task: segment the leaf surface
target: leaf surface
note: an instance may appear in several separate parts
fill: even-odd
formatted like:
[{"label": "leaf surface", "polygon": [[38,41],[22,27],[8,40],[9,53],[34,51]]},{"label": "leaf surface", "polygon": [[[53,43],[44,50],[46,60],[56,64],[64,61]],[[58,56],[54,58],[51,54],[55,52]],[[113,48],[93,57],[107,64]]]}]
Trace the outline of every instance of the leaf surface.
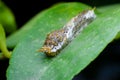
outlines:
[{"label": "leaf surface", "polygon": [[[110,7],[114,7],[114,9],[110,9],[106,7],[98,8],[96,11],[97,17],[95,21],[91,23],[88,27],[83,30],[80,35],[77,36],[66,48],[62,50],[60,54],[55,57],[51,58],[48,58],[45,54],[37,52],[38,49],[41,48],[48,33],[49,32],[59,29],[64,25],[73,17],[79,13],[79,12],[89,8],[89,7],[83,4],[79,3],[60,3],[62,4],[58,4],[51,8],[47,10],[46,10],[39,14],[24,26],[18,33],[14,34],[14,39],[17,35],[20,36],[17,40],[20,39],[19,43],[17,42],[18,44],[13,52],[10,62],[10,65],[7,71],[7,79],[10,80],[70,80],[78,73],[86,67],[90,62],[94,60],[107,45],[109,43],[113,40],[120,29],[120,8],[113,6]],[[23,36],[22,32],[23,33],[25,34]]]}]

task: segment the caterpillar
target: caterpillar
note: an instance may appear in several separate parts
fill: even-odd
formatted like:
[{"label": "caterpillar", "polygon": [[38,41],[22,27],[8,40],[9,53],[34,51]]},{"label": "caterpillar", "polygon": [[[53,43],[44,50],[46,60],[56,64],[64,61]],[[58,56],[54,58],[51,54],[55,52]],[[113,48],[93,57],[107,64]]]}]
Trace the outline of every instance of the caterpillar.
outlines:
[{"label": "caterpillar", "polygon": [[76,16],[71,19],[67,24],[63,26],[64,27],[59,30],[56,30],[48,34],[44,43],[42,47],[42,48],[39,49],[39,52],[43,52],[48,56],[55,56],[70,43],[82,30],[96,18],[96,16],[94,12],[94,8],[90,10],[85,10]]}]

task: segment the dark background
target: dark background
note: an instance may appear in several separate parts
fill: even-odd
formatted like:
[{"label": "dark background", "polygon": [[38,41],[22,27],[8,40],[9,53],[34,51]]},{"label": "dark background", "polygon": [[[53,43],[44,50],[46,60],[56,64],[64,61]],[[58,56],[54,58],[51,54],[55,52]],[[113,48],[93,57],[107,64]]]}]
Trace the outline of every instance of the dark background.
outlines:
[{"label": "dark background", "polygon": [[[108,45],[95,61],[94,61],[87,67],[81,72],[72,79],[75,80],[120,80],[120,48],[120,40],[114,40],[113,42]],[[3,0],[3,1],[13,12],[15,16],[18,28],[19,28],[23,25],[36,14],[41,11],[48,8],[54,4],[61,2],[81,2],[89,5],[93,7],[95,6],[97,7],[107,5],[120,3],[120,0],[58,0],[55,1],[51,0],[19,0]],[[6,80],[5,74],[6,76],[6,70],[8,66],[8,61],[10,60],[3,60],[1,61],[0,62],[0,80]]]}]

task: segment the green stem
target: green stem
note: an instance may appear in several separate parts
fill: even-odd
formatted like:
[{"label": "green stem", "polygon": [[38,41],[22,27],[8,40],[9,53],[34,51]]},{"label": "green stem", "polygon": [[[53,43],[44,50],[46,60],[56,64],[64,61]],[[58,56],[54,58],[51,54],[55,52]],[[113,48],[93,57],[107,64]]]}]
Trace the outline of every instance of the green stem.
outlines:
[{"label": "green stem", "polygon": [[[8,50],[6,46],[6,44],[2,43],[0,43],[2,53],[6,58],[10,58],[11,54]],[[0,42],[2,42],[1,40]]]},{"label": "green stem", "polygon": [[2,53],[5,58],[10,58],[11,54],[8,50],[6,45],[6,41],[5,32],[1,24],[0,25],[0,48]]}]

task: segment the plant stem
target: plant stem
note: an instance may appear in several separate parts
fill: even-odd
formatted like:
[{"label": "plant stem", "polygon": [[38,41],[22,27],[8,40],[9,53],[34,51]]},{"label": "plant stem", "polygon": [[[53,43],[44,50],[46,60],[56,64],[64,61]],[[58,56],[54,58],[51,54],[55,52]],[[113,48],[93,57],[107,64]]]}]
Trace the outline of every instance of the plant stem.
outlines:
[{"label": "plant stem", "polygon": [[[5,56],[3,57],[10,58],[11,54],[7,49],[6,44],[2,43],[0,43],[2,54]],[[1,42],[1,41],[0,40],[0,42]]]},{"label": "plant stem", "polygon": [[5,58],[10,58],[11,55],[7,48],[6,43],[5,31],[4,30],[1,24],[0,25],[0,48],[2,53]]}]

